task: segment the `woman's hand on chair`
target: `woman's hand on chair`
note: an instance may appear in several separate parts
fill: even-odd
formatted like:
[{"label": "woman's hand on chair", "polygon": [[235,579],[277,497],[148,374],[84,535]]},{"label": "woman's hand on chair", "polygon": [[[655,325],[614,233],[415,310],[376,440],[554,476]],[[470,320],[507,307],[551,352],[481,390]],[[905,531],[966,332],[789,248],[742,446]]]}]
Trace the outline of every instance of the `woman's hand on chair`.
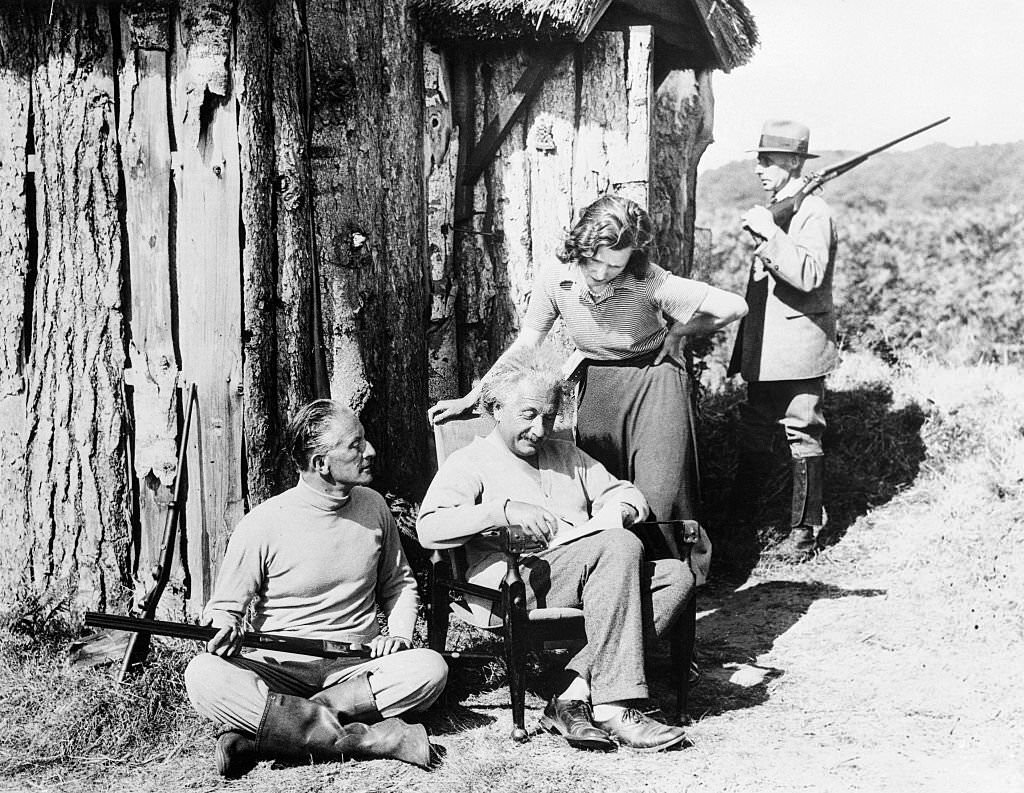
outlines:
[{"label": "woman's hand on chair", "polygon": [[465,413],[472,409],[476,402],[475,396],[471,393],[463,397],[454,399],[441,400],[437,403],[428,409],[428,420],[433,424]]},{"label": "woman's hand on chair", "polygon": [[515,501],[509,501],[505,507],[505,513],[508,524],[522,526],[527,533],[536,539],[548,543],[557,530],[559,518],[542,506],[525,502]]}]

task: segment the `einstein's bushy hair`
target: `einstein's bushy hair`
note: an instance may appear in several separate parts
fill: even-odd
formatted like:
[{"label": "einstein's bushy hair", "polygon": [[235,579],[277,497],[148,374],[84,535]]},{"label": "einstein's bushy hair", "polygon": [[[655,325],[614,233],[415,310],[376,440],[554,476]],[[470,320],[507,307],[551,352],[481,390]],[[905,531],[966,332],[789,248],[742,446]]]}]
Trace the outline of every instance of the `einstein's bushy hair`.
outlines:
[{"label": "einstein's bushy hair", "polygon": [[633,200],[617,195],[606,195],[593,202],[582,211],[579,219],[567,235],[561,248],[556,255],[562,262],[579,264],[581,260],[594,256],[597,250],[603,246],[618,251],[632,246],[633,252],[625,269],[640,280],[647,276],[650,259],[649,251],[654,240],[652,223],[646,210]]},{"label": "einstein's bushy hair", "polygon": [[284,433],[283,442],[283,450],[300,472],[308,470],[313,456],[329,452],[338,441],[334,430],[340,425],[358,421],[356,414],[349,408],[340,402],[329,399],[318,399],[302,407],[290,420]]},{"label": "einstein's bushy hair", "polygon": [[512,347],[501,356],[481,382],[479,404],[481,410],[491,416],[524,381],[537,384],[554,393],[557,401],[559,413],[569,404],[573,388],[562,375],[559,358],[548,347]]}]

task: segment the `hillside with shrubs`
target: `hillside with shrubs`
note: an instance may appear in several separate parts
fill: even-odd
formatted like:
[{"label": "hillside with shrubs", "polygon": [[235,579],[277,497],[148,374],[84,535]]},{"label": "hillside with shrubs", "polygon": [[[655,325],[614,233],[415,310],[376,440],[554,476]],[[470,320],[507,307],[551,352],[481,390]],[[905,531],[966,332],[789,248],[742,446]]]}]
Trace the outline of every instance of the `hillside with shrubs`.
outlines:
[{"label": "hillside with shrubs", "polygon": [[[826,185],[822,195],[833,207],[839,235],[835,287],[840,341],[844,350],[871,352],[892,363],[911,353],[940,357],[951,363],[1018,362],[1024,354],[1024,186],[1024,143],[960,148],[934,144],[909,153],[884,153]],[[697,226],[709,230],[698,234],[695,276],[741,292],[745,285],[752,247],[749,236],[739,228],[739,216],[748,206],[765,201],[749,162],[734,163],[700,175]],[[812,161],[810,167],[838,160],[841,153]]]}]

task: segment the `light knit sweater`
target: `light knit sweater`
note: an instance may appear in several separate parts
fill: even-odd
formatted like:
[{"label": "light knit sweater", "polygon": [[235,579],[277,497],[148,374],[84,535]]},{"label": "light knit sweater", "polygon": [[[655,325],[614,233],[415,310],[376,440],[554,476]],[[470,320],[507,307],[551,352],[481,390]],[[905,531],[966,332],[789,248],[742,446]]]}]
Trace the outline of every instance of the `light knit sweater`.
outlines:
[{"label": "light knit sweater", "polygon": [[387,616],[390,635],[412,639],[418,605],[417,586],[401,546],[397,526],[383,498],[370,488],[354,487],[347,498],[330,497],[299,481],[295,487],[259,505],[242,519],[231,536],[206,613],[227,612],[240,622],[251,600],[254,608],[253,630],[331,640],[365,643],[380,633],[375,611],[378,604]]},{"label": "light knit sweater", "polygon": [[[425,548],[450,548],[466,545],[469,581],[485,586],[496,587],[505,571],[504,557],[495,542],[478,535],[489,528],[507,525],[504,510],[505,500],[520,501],[543,506],[559,518],[570,531],[603,514],[602,526],[621,525],[621,505],[631,505],[641,520],[649,514],[648,504],[641,492],[631,483],[615,478],[597,461],[570,442],[549,438],[538,448],[537,467],[510,452],[495,431],[485,438],[479,437],[447,458],[428,489],[419,512],[416,531],[420,542]],[[490,621],[490,604],[468,596],[467,601],[482,620]]]}]

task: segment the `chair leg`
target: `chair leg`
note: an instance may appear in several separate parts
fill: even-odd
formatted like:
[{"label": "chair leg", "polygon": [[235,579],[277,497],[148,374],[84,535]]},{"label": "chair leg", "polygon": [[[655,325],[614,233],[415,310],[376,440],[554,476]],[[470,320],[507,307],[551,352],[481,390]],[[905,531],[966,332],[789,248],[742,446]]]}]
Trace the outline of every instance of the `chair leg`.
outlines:
[{"label": "chair leg", "polygon": [[680,723],[689,723],[689,717],[687,712],[688,702],[690,670],[694,654],[696,623],[696,592],[680,616],[671,636],[671,659],[677,696],[676,720]]},{"label": "chair leg", "polygon": [[450,616],[448,604],[449,593],[447,587],[440,582],[444,577],[445,561],[439,552],[435,551],[431,558],[428,580],[429,601],[428,606],[428,647],[441,654],[445,650]]},{"label": "chair leg", "polygon": [[504,647],[513,721],[512,740],[521,743],[527,741],[528,737],[525,727],[525,632],[527,625],[525,586],[521,578],[516,577],[507,577],[501,588],[502,592],[504,620]]}]

